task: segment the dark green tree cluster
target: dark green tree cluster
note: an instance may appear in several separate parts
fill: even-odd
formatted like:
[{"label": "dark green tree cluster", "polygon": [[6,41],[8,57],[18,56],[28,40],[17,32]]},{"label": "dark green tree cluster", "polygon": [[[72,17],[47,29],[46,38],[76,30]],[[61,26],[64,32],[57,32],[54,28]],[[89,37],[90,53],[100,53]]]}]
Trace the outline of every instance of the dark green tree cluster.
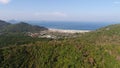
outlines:
[{"label": "dark green tree cluster", "polygon": [[0,20],[0,31],[3,29],[5,29],[3,28],[9,25],[12,25],[10,23]]},{"label": "dark green tree cluster", "polygon": [[22,22],[16,24],[12,24],[10,25],[5,27],[2,31],[5,32],[39,32],[45,30],[49,30],[47,28],[40,26],[35,26]]},{"label": "dark green tree cluster", "polygon": [[36,38],[38,37],[33,38],[24,33],[8,33],[0,35],[0,48],[3,47],[10,46],[14,46],[12,45],[16,46],[24,44],[35,43],[37,41],[48,41],[53,39],[40,38]]}]

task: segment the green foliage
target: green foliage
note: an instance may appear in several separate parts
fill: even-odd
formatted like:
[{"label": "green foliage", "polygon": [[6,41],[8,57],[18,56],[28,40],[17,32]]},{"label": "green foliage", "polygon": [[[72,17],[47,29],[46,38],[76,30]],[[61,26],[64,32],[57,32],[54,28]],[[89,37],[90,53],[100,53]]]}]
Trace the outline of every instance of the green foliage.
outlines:
[{"label": "green foliage", "polygon": [[23,22],[21,22],[17,24],[13,24],[5,27],[2,31],[5,32],[39,32],[45,30],[47,30],[47,28],[38,26],[34,26]]},{"label": "green foliage", "polygon": [[[119,36],[120,30],[119,32],[120,27],[119,27],[120,25],[114,25],[106,27],[105,27],[95,31],[81,35],[77,38],[66,39],[58,40],[52,40],[33,38],[23,35],[21,36],[17,34],[15,35],[4,36],[4,35],[0,37],[1,41],[2,39],[1,44],[3,44],[2,42],[7,43],[10,39],[12,43],[13,42],[11,45],[15,44],[19,41],[26,42],[19,45],[21,46],[11,46],[1,47],[0,50],[0,68],[119,68],[120,66],[120,41],[120,34]],[[10,44],[9,42],[8,46]],[[5,38],[7,39],[4,39]],[[13,38],[15,39],[12,39]]]},{"label": "green foliage", "polygon": [[9,25],[10,25],[10,23],[0,20],[0,31],[5,27]]},{"label": "green foliage", "polygon": [[48,41],[53,39],[38,38],[33,38],[29,36],[28,36],[24,33],[8,33],[6,34],[0,35],[0,48],[3,47],[10,46],[14,46],[12,45],[16,46],[24,44],[35,43],[37,41]]},{"label": "green foliage", "polygon": [[[106,45],[105,47],[100,45],[97,46],[93,45],[82,45],[82,43],[78,42],[75,40],[64,40],[62,41],[47,41],[37,42],[33,44],[30,44],[18,46],[4,47],[0,49],[0,67],[2,67],[7,68],[5,67],[14,68],[19,68],[17,67],[24,68],[112,68],[119,68],[120,64],[120,63],[116,58],[114,52],[111,56],[110,51],[112,51],[112,45]],[[109,48],[106,47],[109,46]]]},{"label": "green foliage", "polygon": [[60,44],[63,43],[67,43],[65,42],[43,42],[45,43],[41,42],[38,42],[34,44],[24,45],[18,47],[2,48],[0,52],[1,58],[0,56],[1,60],[0,66],[3,67],[16,68],[20,67],[21,68],[51,68],[56,67],[54,68],[59,68],[63,67],[61,68],[75,67],[82,66],[82,64],[81,64],[83,60],[82,60],[80,56],[82,56],[79,52],[77,48],[76,50],[76,47],[69,44],[68,45]]}]

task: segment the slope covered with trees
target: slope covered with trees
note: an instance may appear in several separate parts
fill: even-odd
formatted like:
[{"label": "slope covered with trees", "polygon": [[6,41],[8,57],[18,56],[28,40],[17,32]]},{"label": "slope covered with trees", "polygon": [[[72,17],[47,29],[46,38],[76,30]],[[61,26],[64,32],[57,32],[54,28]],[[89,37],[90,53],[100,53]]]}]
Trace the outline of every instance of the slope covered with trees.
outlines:
[{"label": "slope covered with trees", "polygon": [[0,30],[1,30],[5,27],[9,25],[10,25],[10,23],[0,20]]},{"label": "slope covered with trees", "polygon": [[37,41],[33,43],[23,44],[19,46],[8,46],[0,48],[0,67],[3,68],[119,68],[120,66],[120,47],[119,40],[120,42],[120,37],[119,33],[120,33],[119,29],[120,29],[119,24],[115,25],[111,25],[97,30],[92,32],[81,35],[77,38],[66,39],[60,40],[51,40],[45,41],[47,40],[42,41],[38,40]]},{"label": "slope covered with trees", "polygon": [[21,22],[16,24],[12,24],[5,21],[0,20],[0,32],[3,33],[9,33],[9,32],[13,33],[18,32],[16,33],[20,32],[19,33],[23,32],[21,33],[26,32],[39,32],[44,30],[48,30],[48,28],[40,26],[33,25],[27,24],[29,23]]},{"label": "slope covered with trees", "polygon": [[39,38],[35,37],[33,38],[27,35],[28,34],[20,33],[6,33],[8,34],[4,34],[0,35],[0,48],[10,46],[16,46],[24,44],[35,43],[37,41],[48,41],[53,39]]},{"label": "slope covered with trees", "polygon": [[19,22],[21,23],[13,24],[8,26],[3,29],[3,32],[39,32],[45,30],[49,30],[47,28],[39,26],[34,26],[23,22]]}]

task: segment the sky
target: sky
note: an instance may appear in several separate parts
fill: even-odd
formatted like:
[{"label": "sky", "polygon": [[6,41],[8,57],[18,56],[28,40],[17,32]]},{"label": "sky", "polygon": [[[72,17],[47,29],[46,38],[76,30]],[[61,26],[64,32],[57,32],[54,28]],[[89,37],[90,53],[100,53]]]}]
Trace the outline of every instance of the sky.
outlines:
[{"label": "sky", "polygon": [[120,0],[0,0],[0,19],[7,20],[11,20],[13,19],[18,20],[35,21],[72,21],[89,22],[120,22]]}]

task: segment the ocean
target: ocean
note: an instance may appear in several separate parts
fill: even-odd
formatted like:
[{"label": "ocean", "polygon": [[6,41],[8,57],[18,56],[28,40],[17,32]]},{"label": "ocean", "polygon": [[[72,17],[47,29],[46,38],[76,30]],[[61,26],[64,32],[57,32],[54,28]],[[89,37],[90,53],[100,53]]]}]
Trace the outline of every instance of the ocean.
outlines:
[{"label": "ocean", "polygon": [[48,28],[59,29],[72,30],[94,30],[107,26],[111,24],[112,23],[105,23],[101,22],[97,23],[93,22],[95,23],[91,22],[44,22],[34,21],[30,21],[29,24],[43,26]]}]

